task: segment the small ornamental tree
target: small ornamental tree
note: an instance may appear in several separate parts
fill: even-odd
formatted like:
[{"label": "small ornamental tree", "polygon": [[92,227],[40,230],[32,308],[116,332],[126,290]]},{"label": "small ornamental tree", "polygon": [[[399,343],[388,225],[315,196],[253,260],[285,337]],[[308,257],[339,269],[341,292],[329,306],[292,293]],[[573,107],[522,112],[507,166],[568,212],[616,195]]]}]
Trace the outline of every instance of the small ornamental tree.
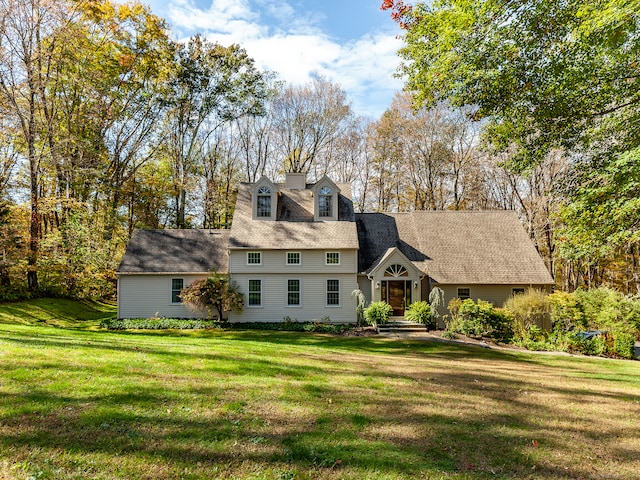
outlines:
[{"label": "small ornamental tree", "polygon": [[182,290],[180,297],[183,302],[189,308],[198,311],[206,311],[211,319],[214,309],[217,311],[219,320],[223,320],[223,312],[232,311],[237,314],[242,312],[244,305],[244,298],[235,282],[231,282],[227,274],[221,274],[213,271],[211,275],[205,279],[195,281],[187,287]]},{"label": "small ornamental tree", "polygon": [[439,312],[439,308],[444,305],[444,291],[440,288],[436,286],[431,291],[429,294],[429,301],[431,310],[432,320],[434,328],[438,328],[438,320],[440,316]]},{"label": "small ornamental tree", "polygon": [[354,289],[351,295],[356,301],[356,307],[357,323],[359,326],[365,324],[365,313],[366,298],[363,292],[359,289]]}]

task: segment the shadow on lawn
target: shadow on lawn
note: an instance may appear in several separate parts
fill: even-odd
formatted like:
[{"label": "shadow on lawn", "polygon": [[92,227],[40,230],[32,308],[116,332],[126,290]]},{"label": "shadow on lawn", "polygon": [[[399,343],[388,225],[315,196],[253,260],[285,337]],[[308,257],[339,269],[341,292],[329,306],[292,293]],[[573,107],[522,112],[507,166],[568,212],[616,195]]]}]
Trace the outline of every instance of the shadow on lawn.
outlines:
[{"label": "shadow on lawn", "polygon": [[[61,392],[40,384],[26,385],[17,394],[5,387],[0,399],[0,444],[5,459],[8,451],[42,469],[60,469],[61,458],[77,456],[67,468],[70,472],[82,461],[98,476],[113,472],[118,477],[176,478],[187,468],[195,478],[243,476],[268,466],[283,474],[313,471],[314,477],[345,476],[375,477],[387,475],[418,478],[451,474],[479,478],[599,478],[630,471],[638,452],[616,443],[622,433],[605,428],[591,428],[578,411],[573,418],[564,418],[553,405],[536,401],[536,395],[552,393],[577,403],[616,399],[616,392],[588,392],[571,384],[563,387],[531,386],[510,354],[449,345],[266,332],[213,333],[196,336],[198,351],[187,338],[184,350],[174,343],[155,343],[135,333],[15,336],[6,331],[1,340],[20,346],[57,351],[63,359],[66,349],[83,349],[97,356],[104,350],[104,365],[82,372],[83,366],[38,361],[30,367],[64,378],[103,377],[91,394],[84,390]],[[313,345],[314,365],[294,364],[288,358],[263,358],[255,345],[274,344],[270,352]],[[589,449],[606,446],[610,470],[603,472],[575,459],[574,449]],[[203,351],[201,337],[234,342],[235,351],[225,350],[221,343],[212,343],[212,351]],[[134,363],[141,357],[155,365],[147,371]],[[640,437],[640,426],[623,433],[625,437]],[[420,362],[421,368],[402,368],[398,363]],[[113,465],[98,465],[105,455],[113,457]],[[4,378],[11,378],[11,364],[3,365]],[[553,425],[563,425],[561,435]],[[111,365],[125,360],[123,367]]]}]

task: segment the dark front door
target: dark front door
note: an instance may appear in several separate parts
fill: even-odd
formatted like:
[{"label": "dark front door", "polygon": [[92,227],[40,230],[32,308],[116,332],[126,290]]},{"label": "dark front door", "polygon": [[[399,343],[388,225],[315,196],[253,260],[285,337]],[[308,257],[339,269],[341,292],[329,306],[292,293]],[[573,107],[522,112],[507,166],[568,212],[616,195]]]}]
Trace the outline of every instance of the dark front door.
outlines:
[{"label": "dark front door", "polygon": [[403,280],[401,281],[386,281],[387,302],[393,309],[393,316],[403,316],[405,308],[407,304],[407,295],[410,295],[410,287],[407,293],[407,284],[411,283]]}]

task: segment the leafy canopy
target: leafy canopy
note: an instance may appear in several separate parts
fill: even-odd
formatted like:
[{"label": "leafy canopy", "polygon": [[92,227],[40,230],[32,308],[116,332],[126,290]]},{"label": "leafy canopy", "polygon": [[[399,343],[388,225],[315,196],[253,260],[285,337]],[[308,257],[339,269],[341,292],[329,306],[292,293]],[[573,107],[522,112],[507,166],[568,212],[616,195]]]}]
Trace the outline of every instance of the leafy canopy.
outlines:
[{"label": "leafy canopy", "polygon": [[404,46],[399,52],[404,61],[401,71],[407,75],[407,89],[414,92],[418,103],[432,105],[446,99],[456,106],[477,105],[476,117],[489,120],[488,137],[495,147],[502,149],[515,144],[519,150],[514,165],[523,169],[541,160],[551,148],[610,150],[625,151],[638,145],[640,129],[640,35],[638,30],[640,15],[640,0],[438,0],[407,6],[402,1],[386,0],[381,7],[392,11],[392,17],[405,29]]}]

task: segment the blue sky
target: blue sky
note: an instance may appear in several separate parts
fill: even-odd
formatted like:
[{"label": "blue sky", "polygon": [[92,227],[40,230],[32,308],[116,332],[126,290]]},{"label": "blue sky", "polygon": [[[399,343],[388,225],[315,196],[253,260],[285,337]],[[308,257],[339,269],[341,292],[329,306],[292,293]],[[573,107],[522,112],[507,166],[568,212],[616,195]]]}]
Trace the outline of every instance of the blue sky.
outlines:
[{"label": "blue sky", "polygon": [[260,68],[277,72],[282,79],[292,84],[300,84],[308,81],[315,72],[340,85],[347,93],[357,114],[378,118],[390,104],[394,94],[402,88],[402,81],[393,77],[399,61],[396,52],[401,44],[397,37],[401,32],[391,20],[388,13],[378,10],[382,0],[145,0],[151,7],[153,12],[167,20],[176,39],[185,39],[196,33],[201,33],[209,39],[224,44],[237,43],[244,47]]}]

